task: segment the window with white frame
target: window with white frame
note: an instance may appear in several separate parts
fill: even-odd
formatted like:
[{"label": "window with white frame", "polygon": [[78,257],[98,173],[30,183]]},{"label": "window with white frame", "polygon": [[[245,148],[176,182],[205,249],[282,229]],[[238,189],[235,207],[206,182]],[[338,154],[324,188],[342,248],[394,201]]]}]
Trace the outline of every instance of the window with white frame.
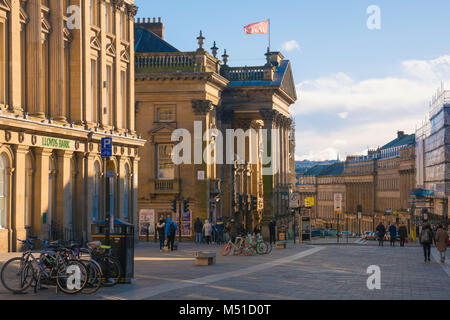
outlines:
[{"label": "window with white frame", "polygon": [[157,162],[158,163],[157,170],[157,180],[173,180],[175,177],[175,167],[172,158],[173,144],[160,144],[156,146],[158,151],[157,154],[158,155]]}]

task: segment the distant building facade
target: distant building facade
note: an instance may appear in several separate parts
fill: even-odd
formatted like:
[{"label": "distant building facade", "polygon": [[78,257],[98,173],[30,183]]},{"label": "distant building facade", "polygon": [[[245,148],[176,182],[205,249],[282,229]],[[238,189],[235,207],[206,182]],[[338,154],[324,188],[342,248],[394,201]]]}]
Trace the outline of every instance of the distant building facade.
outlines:
[{"label": "distant building facade", "polygon": [[[367,156],[348,156],[345,162],[331,165],[319,165],[310,169],[305,173],[297,176],[298,181],[296,188],[303,198],[310,196],[315,197],[316,203],[312,210],[313,226],[317,228],[331,228],[353,232],[373,231],[379,222],[386,224],[397,223],[408,223],[410,219],[409,203],[411,191],[415,188],[414,178],[415,174],[415,135],[407,135],[399,130],[397,138],[377,150],[369,150]],[[342,208],[343,214],[338,216],[334,212],[334,198],[335,194],[341,194],[343,201]]]}]

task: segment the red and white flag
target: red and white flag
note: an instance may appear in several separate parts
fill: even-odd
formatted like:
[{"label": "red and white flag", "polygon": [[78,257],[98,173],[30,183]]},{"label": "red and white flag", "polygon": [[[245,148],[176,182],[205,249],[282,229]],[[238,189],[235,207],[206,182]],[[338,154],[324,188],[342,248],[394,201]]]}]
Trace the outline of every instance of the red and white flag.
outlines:
[{"label": "red and white flag", "polygon": [[261,22],[255,23],[254,23],[244,27],[244,31],[246,35],[249,34],[268,34],[269,32],[269,19]]}]

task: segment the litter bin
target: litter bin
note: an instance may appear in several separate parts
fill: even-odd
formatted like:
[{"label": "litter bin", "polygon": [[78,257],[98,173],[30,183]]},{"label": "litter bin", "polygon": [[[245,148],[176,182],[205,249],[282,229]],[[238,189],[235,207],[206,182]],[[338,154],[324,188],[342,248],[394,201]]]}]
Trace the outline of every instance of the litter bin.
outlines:
[{"label": "litter bin", "polygon": [[[110,243],[112,254],[119,262],[121,267],[121,276],[118,283],[130,283],[134,277],[134,225],[125,222],[115,218],[114,223],[114,232],[110,233]],[[101,221],[92,225],[92,241],[101,241],[104,245],[106,242],[106,232],[105,221]]]}]

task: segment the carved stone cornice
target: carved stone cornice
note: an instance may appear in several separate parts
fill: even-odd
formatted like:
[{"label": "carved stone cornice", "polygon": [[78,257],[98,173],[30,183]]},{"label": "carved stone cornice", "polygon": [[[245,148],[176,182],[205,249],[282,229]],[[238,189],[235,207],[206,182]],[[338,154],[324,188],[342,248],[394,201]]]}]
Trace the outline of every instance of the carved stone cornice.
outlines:
[{"label": "carved stone cornice", "polygon": [[124,5],[125,4],[124,0],[112,0],[112,4],[113,6],[116,10],[120,10]]},{"label": "carved stone cornice", "polygon": [[129,18],[131,19],[135,17],[138,11],[138,7],[134,5],[132,5],[126,4],[126,12]]},{"label": "carved stone cornice", "polygon": [[270,126],[274,123],[276,118],[278,114],[278,112],[274,110],[260,110],[260,114],[264,123],[264,125],[265,127]]},{"label": "carved stone cornice", "polygon": [[211,101],[207,100],[192,100],[192,106],[195,114],[198,115],[205,115],[214,108]]}]

